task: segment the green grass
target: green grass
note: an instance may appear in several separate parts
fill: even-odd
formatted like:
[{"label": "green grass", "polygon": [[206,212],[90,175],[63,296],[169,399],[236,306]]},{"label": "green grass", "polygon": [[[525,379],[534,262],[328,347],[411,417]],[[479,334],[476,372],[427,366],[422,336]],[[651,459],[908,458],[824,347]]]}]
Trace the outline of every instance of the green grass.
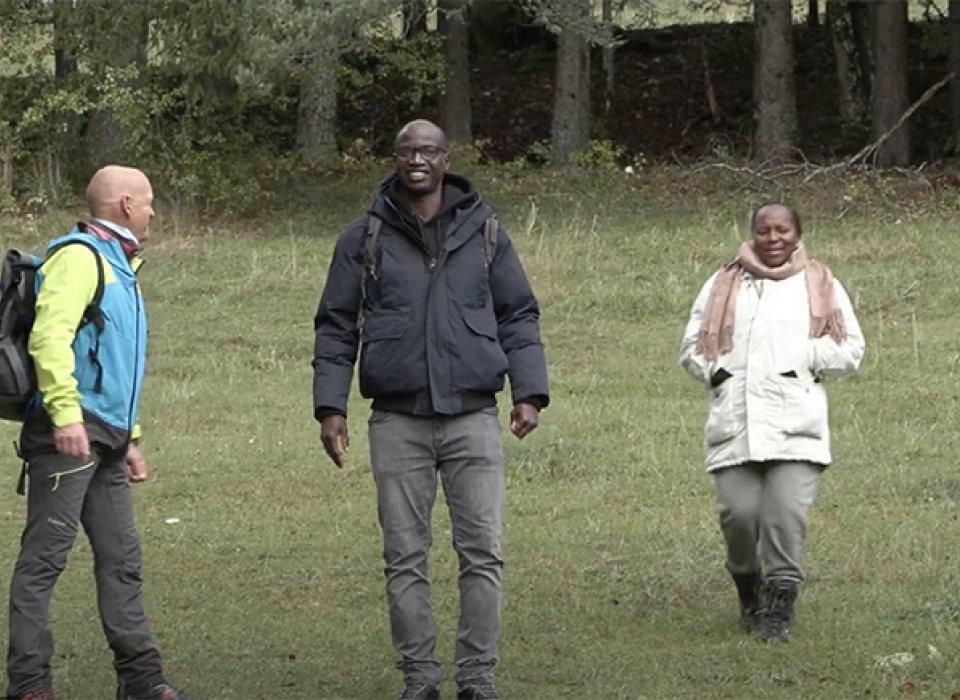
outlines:
[{"label": "green grass", "polygon": [[[946,698],[960,691],[960,479],[956,414],[960,409],[956,197],[897,178],[851,178],[789,184],[791,200],[801,204],[809,250],[832,266],[855,301],[869,346],[861,373],[829,385],[836,463],[825,475],[810,523],[805,565],[810,578],[801,595],[793,638],[787,646],[765,646],[738,632],[735,594],[723,567],[723,547],[713,510],[712,484],[702,467],[703,392],[674,365],[680,335],[692,298],[712,269],[735,251],[748,204],[773,196],[724,173],[663,170],[656,173],[477,177],[511,232],[539,298],[554,398],[539,430],[521,444],[506,435],[509,464],[505,556],[507,563],[499,683],[506,698],[898,698],[913,683],[913,697]],[[377,521],[365,442],[366,405],[353,399],[349,464],[338,472],[323,455],[310,407],[312,319],[336,234],[366,205],[373,175],[345,183],[317,182],[258,222],[208,222],[201,226],[160,219],[142,276],[151,322],[149,372],[141,415],[153,480],[135,489],[145,560],[145,600],[171,679],[205,698],[367,699],[391,697],[400,685],[387,630]],[[111,662],[96,619],[89,547],[80,541],[56,590],[53,611],[56,688],[67,699],[98,700],[112,696]],[[456,569],[445,508],[437,505],[432,569],[440,654],[449,677],[456,623]],[[18,467],[11,451],[0,503],[0,569],[8,575],[15,557],[24,504],[13,492]],[[35,222],[2,223],[2,243],[38,247],[71,219],[60,213]],[[4,425],[0,440],[15,438],[15,426]]]}]

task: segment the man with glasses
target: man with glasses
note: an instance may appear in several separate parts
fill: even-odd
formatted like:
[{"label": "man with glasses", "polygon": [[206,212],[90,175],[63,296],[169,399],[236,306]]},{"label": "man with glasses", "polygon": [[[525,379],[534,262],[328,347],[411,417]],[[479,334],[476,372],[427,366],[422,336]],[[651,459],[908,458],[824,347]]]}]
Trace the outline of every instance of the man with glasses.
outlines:
[{"label": "man with glasses", "polygon": [[431,541],[431,514],[440,480],[449,509],[453,543],[459,559],[460,616],[455,653],[458,700],[487,700],[499,697],[493,682],[499,627],[503,563],[500,546],[504,489],[504,464],[496,399],[508,374],[513,399],[509,430],[521,440],[538,426],[539,411],[549,402],[546,367],[540,338],[538,306],[510,240],[493,218],[493,212],[466,178],[448,172],[450,162],[443,130],[427,120],[416,120],[402,127],[395,140],[395,171],[379,185],[366,216],[351,224],[337,242],[315,320],[314,412],[321,425],[321,442],[332,461],[342,468],[348,443],[346,398],[358,352],[360,393],[373,401],[368,434],[383,542],[388,607],[393,641],[405,683],[399,700],[439,699],[440,665],[434,655],[436,636],[431,610],[427,557]]}]

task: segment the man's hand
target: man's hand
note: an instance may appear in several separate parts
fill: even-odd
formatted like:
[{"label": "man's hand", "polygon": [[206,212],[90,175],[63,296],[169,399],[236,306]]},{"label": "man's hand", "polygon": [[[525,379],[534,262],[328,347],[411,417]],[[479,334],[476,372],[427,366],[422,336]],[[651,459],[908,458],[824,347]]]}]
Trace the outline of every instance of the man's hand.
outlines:
[{"label": "man's hand", "polygon": [[137,483],[146,481],[149,477],[149,471],[145,460],[137,445],[132,442],[128,445],[126,457],[126,470],[129,481]]},{"label": "man's hand", "polygon": [[84,424],[81,422],[59,427],[55,427],[53,433],[56,449],[62,454],[68,455],[87,462],[91,457],[89,443]]},{"label": "man's hand", "polygon": [[532,431],[537,428],[539,420],[539,409],[533,404],[526,402],[519,402],[514,405],[510,415],[510,430],[518,439],[522,439]]},{"label": "man's hand", "polygon": [[347,424],[344,416],[335,414],[324,417],[321,421],[321,441],[327,454],[337,467],[342,468],[344,464],[344,457],[349,447],[349,440]]}]

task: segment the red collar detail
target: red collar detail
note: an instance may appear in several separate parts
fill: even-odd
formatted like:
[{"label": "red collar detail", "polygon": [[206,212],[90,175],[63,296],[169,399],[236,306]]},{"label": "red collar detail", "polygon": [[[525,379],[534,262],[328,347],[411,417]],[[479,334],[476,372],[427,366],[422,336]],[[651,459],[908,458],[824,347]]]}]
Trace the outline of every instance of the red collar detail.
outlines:
[{"label": "red collar detail", "polygon": [[124,253],[128,260],[135,256],[139,249],[137,245],[115,234],[111,231],[105,228],[91,222],[87,222],[86,225],[89,231],[102,240],[116,240],[120,245]]},{"label": "red collar detail", "polygon": [[111,240],[117,238],[111,232],[100,226],[91,222],[87,222],[86,225],[89,231],[91,232],[99,238],[103,240]]}]

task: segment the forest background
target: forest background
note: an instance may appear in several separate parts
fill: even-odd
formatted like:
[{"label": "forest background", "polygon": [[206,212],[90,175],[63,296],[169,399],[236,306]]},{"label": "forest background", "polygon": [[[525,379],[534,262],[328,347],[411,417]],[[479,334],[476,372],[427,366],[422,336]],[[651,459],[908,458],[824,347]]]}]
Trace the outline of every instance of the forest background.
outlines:
[{"label": "forest background", "polygon": [[417,115],[436,119],[471,161],[508,167],[572,166],[638,168],[711,159],[770,165],[785,163],[909,166],[951,164],[960,131],[960,81],[950,79],[960,64],[960,3],[931,0],[757,0],[352,0],[202,0],[2,0],[0,10],[0,212],[69,204],[92,170],[109,161],[140,162],[177,214],[257,212],[295,184],[388,155],[397,125]]}]

